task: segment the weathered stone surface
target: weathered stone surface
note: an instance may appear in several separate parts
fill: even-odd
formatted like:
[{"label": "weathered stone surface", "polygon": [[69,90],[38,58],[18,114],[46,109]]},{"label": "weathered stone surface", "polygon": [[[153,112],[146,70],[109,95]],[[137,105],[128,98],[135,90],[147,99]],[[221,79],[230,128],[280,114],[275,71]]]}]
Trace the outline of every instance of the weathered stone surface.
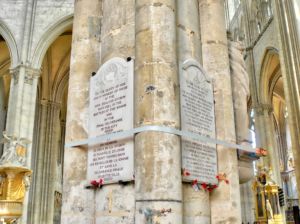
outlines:
[{"label": "weathered stone surface", "polygon": [[[215,139],[215,121],[214,106],[213,87],[210,79],[206,73],[203,70],[198,62],[192,59],[187,59],[182,65],[180,76],[180,95],[181,117],[181,129],[187,131],[210,137]],[[191,174],[187,176],[183,176],[183,181],[190,181],[197,180],[203,183],[217,184],[216,174],[217,176],[217,165],[216,144],[191,140],[184,137],[182,140],[182,168]]]},{"label": "weathered stone surface", "polygon": [[[135,78],[135,104],[136,108],[135,113],[135,125],[140,126],[152,124],[179,128],[178,85],[176,50],[176,44],[175,1],[172,0],[164,1],[137,0],[136,5],[136,55]],[[136,208],[135,219],[136,223],[144,223],[156,220],[156,222],[161,224],[170,223],[178,224],[182,223],[182,201],[180,151],[180,141],[177,136],[170,134],[155,132],[138,133],[135,138],[136,178],[135,190],[136,196]],[[169,210],[164,216],[157,216],[146,219],[145,214],[157,214],[163,210]]]},{"label": "weathered stone surface", "polygon": [[[101,33],[101,62],[102,64],[114,57],[119,57],[125,59],[128,57],[134,58],[134,47],[135,43],[134,34],[135,13],[134,4],[134,0],[126,0],[122,1],[114,0],[103,0],[103,13]],[[134,192],[134,187],[132,183],[125,185],[117,184],[103,186],[102,189],[96,192],[96,197],[95,201],[98,202],[96,206],[96,224],[116,223],[119,224],[134,224],[135,197]]]},{"label": "weathered stone surface", "polygon": [[[201,23],[202,53],[203,51],[203,68],[209,73],[213,79],[214,87],[215,104],[216,126],[216,138],[231,142],[235,142],[235,132],[233,106],[229,62],[226,30],[225,25],[224,2],[217,0],[200,0],[199,3],[201,21],[206,21]],[[223,182],[220,183],[218,188],[211,194],[211,223],[232,223],[241,224],[241,213],[239,187],[238,167],[236,149],[229,149],[219,145],[217,146],[218,158],[218,171],[221,173],[226,173],[229,183],[228,185]],[[214,32],[210,32],[213,26]]]},{"label": "weathered stone surface", "polygon": [[[180,77],[182,73],[182,64],[187,60],[193,58],[201,64],[202,60],[200,29],[200,18],[199,11],[198,0],[192,0],[190,1],[177,1],[177,44],[179,75]],[[210,207],[209,192],[203,191],[195,192],[190,183],[183,183],[183,224],[195,224],[199,223],[208,224],[210,223]]]},{"label": "weathered stone surface", "polygon": [[[94,33],[89,28],[89,18],[96,18],[100,19],[101,13],[101,0],[92,1],[75,1],[75,15],[73,29],[73,37],[71,57],[70,74],[68,94],[69,94],[67,119],[66,130],[66,142],[81,140],[87,138],[88,126],[87,120],[88,116],[88,94],[89,80],[91,73],[99,68],[100,57],[99,46],[99,39],[97,35],[90,35],[90,32]],[[87,160],[87,149],[79,148],[65,148],[64,175],[63,194],[62,223],[83,223],[90,224],[94,223],[94,192],[84,189],[84,185],[87,184],[86,176]]]},{"label": "weathered stone surface", "polygon": [[205,191],[195,191],[191,185],[192,184],[183,184],[183,193],[184,191],[183,200],[183,223],[186,224],[199,224],[197,223],[209,224],[211,223],[210,210],[210,200],[209,193]]}]

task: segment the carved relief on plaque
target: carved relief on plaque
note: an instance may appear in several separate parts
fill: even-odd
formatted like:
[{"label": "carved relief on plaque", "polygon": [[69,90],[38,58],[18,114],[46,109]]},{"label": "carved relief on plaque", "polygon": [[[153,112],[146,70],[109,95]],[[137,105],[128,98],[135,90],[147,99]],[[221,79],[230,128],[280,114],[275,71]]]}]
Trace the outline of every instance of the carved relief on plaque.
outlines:
[{"label": "carved relief on plaque", "polygon": [[[184,62],[180,74],[180,85],[181,115],[181,124],[182,130],[191,132],[206,136],[206,137],[215,138],[215,121],[214,106],[213,87],[211,81],[198,62],[193,59],[189,59]],[[207,183],[216,184],[217,165],[216,144],[213,143],[193,141],[184,137],[182,140],[182,168],[189,172],[190,176],[183,176],[183,181],[191,181],[196,180]]]}]

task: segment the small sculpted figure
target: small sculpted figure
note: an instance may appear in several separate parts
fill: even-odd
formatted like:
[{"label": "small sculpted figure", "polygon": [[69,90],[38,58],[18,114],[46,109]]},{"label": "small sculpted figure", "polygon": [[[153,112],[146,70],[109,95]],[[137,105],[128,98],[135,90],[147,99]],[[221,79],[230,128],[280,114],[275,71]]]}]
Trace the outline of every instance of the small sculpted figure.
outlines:
[{"label": "small sculpted figure", "polygon": [[10,164],[8,163],[13,164],[25,166],[26,160],[26,149],[25,144],[27,144],[30,142],[29,141],[23,138],[15,138],[17,137],[7,135],[6,132],[3,132],[4,139],[1,140],[0,144],[7,143],[7,145],[4,149],[3,155],[2,156],[0,160],[0,164],[6,164],[4,163]]}]

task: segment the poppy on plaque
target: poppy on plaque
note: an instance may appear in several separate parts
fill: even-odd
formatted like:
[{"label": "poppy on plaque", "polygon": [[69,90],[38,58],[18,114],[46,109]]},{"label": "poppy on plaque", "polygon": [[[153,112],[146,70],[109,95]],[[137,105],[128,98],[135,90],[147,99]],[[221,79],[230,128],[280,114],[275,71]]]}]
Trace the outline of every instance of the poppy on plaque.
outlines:
[{"label": "poppy on plaque", "polygon": [[190,176],[191,175],[189,171],[187,169],[183,168],[182,171],[182,175],[185,176]]},{"label": "poppy on plaque", "polygon": [[221,181],[225,181],[226,184],[229,184],[229,179],[228,181],[227,176],[225,173],[221,173],[217,175],[216,178],[217,180],[218,178],[219,183]]},{"label": "poppy on plaque", "polygon": [[89,183],[96,188],[100,185],[99,184],[96,180],[93,180]]},{"label": "poppy on plaque", "polygon": [[205,190],[209,189],[208,188],[208,185],[205,183],[201,183],[202,188]]},{"label": "poppy on plaque", "polygon": [[101,187],[104,183],[104,179],[102,178],[100,179],[98,180],[100,181],[94,180],[93,180],[89,183],[95,188]]},{"label": "poppy on plaque", "polygon": [[196,178],[194,181],[193,179],[192,186],[195,191],[200,191],[199,184],[198,186],[198,181]]}]

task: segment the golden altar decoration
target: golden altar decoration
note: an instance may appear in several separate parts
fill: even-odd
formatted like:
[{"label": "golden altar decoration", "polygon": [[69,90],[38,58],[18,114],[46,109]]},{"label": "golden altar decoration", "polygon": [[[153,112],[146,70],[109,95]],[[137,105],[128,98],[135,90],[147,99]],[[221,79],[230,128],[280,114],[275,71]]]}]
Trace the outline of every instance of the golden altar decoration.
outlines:
[{"label": "golden altar decoration", "polygon": [[278,191],[279,187],[274,181],[272,181],[268,172],[266,172],[259,167],[258,176],[257,174],[256,179],[253,184],[255,208],[255,215],[257,224],[284,224],[283,219],[280,208],[279,199],[279,195]]},{"label": "golden altar decoration", "polygon": [[26,192],[30,185],[30,180],[32,171],[25,166],[26,160],[26,148],[23,143],[29,142],[22,139],[18,139],[7,135],[3,132],[4,138],[1,143],[7,143],[4,148],[4,152],[0,160],[0,222],[8,224],[13,223],[17,220],[22,216],[23,208],[23,203],[25,196]]}]

